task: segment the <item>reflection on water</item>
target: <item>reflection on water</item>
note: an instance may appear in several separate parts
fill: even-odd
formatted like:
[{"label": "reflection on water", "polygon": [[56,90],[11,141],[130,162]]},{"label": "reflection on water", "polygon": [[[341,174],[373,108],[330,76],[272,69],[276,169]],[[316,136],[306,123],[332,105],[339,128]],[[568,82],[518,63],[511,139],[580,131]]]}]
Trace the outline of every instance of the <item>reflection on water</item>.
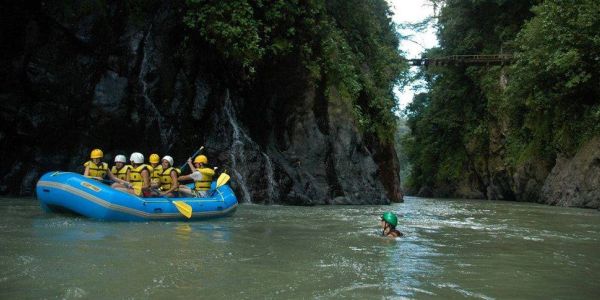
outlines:
[{"label": "reflection on water", "polygon": [[191,226],[188,224],[177,224],[175,228],[176,236],[181,240],[185,241],[189,240],[191,236],[192,230]]},{"label": "reflection on water", "polygon": [[83,219],[74,217],[72,218],[66,218],[54,219],[40,218],[31,220],[32,228],[32,232],[34,236],[40,239],[45,239],[64,242],[78,242],[85,241],[102,240],[107,238],[114,234],[115,228],[109,224],[103,223],[91,223]]},{"label": "reflection on water", "polygon": [[174,223],[176,236],[179,240],[185,241],[190,239],[199,240],[203,240],[210,243],[225,243],[230,241],[230,228],[219,224],[215,224],[207,222],[203,222],[187,223],[177,222],[179,223]]},{"label": "reflection on water", "polygon": [[[0,199],[0,250],[0,298],[184,298],[275,298],[459,298],[491,299],[518,298],[594,298],[600,293],[600,258],[597,250],[600,246],[600,214],[592,210],[567,209],[530,204],[487,201],[444,200],[409,198],[405,203],[389,206],[343,206],[299,207],[242,205],[233,217],[197,222],[152,222],[130,223],[99,222],[82,218],[42,213],[33,199]],[[382,238],[378,226],[379,215],[387,209],[402,215],[399,227],[406,237],[395,239]]]}]

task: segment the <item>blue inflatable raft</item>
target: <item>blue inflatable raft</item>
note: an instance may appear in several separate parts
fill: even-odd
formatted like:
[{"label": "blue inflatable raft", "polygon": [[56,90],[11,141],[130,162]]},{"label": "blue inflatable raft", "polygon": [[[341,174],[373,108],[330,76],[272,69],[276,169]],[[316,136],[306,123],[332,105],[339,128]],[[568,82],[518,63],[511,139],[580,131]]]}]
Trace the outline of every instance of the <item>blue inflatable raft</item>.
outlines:
[{"label": "blue inflatable raft", "polygon": [[36,193],[43,209],[47,211],[64,211],[71,212],[94,219],[103,220],[129,221],[166,220],[188,220],[177,209],[173,201],[185,202],[191,206],[192,210],[191,220],[227,216],[234,212],[238,204],[236,196],[226,183],[215,190],[216,182],[212,182],[212,196],[205,198],[143,198],[127,193],[116,190],[100,182],[72,172],[49,172],[42,176],[36,185]]}]

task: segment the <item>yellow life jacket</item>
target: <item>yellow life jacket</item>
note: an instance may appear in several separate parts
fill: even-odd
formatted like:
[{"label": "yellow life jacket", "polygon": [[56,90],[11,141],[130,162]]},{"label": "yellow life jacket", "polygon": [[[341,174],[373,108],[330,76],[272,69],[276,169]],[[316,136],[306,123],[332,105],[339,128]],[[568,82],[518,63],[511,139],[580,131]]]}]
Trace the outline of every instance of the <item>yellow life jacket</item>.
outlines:
[{"label": "yellow life jacket", "polygon": [[113,166],[111,170],[111,173],[116,176],[120,179],[125,180],[127,180],[127,170],[132,167],[129,165],[124,165],[122,168],[117,170],[116,166]]},{"label": "yellow life jacket", "polygon": [[213,169],[209,168],[201,168],[196,170],[202,174],[202,177],[200,181],[195,181],[194,183],[196,192],[197,191],[205,191],[210,190],[212,179],[215,173]]},{"label": "yellow life jacket", "polygon": [[89,172],[88,177],[97,177],[104,178],[106,175],[108,171],[108,164],[104,162],[101,162],[100,166],[96,165],[93,161],[87,161],[84,165],[84,166],[89,167]]},{"label": "yellow life jacket", "polygon": [[163,172],[162,164],[161,166],[160,164],[155,167],[151,167],[153,168],[153,171],[151,171],[151,183],[159,184],[161,181],[160,179]]},{"label": "yellow life jacket", "polygon": [[173,182],[171,176],[171,171],[175,170],[179,176],[180,173],[181,175],[181,170],[177,168],[170,167],[162,172],[160,179],[161,187],[159,188],[163,191],[166,191],[170,189],[171,189]]},{"label": "yellow life jacket", "polygon": [[132,165],[130,168],[130,182],[134,190],[136,195],[142,195],[142,190],[144,182],[141,173],[144,169],[148,170],[150,174],[152,173],[153,169],[150,165],[142,164],[135,168]]}]

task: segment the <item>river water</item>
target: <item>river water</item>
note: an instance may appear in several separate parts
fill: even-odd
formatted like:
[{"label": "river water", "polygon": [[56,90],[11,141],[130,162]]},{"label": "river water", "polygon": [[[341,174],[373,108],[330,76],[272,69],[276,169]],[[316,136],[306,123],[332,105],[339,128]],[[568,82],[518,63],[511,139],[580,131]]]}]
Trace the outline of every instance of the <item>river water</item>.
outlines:
[{"label": "river water", "polygon": [[[397,298],[437,299],[456,298],[489,299],[597,299],[600,294],[600,211],[559,208],[533,204],[468,200],[439,200],[408,197],[405,203],[388,206],[332,206],[304,207],[241,205],[233,217],[197,222],[165,222],[131,223],[100,222],[77,217],[43,213],[34,199],[0,198],[0,299],[60,298],[69,299],[161,299],[184,298],[190,299],[273,298],[335,299],[344,297],[366,299]],[[396,240],[379,237],[378,218],[385,209],[402,214],[398,227],[407,236]]]}]

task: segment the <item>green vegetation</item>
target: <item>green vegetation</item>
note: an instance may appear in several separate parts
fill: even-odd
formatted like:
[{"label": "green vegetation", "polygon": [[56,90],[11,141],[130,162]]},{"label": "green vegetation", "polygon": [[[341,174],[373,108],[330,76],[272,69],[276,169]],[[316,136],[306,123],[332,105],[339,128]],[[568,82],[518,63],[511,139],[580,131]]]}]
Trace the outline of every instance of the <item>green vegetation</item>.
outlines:
[{"label": "green vegetation", "polygon": [[428,83],[430,92],[417,96],[405,112],[411,134],[404,137],[402,143],[412,164],[412,172],[407,184],[413,192],[426,188],[444,191],[451,195],[462,181],[478,182],[479,190],[485,194],[486,188],[500,172],[509,173],[528,162],[539,161],[551,167],[557,155],[573,155],[580,145],[594,135],[600,134],[600,26],[600,2],[593,0],[561,1],[557,0],[537,1],[467,1],[444,1],[439,18],[439,33],[440,47],[429,51],[427,56],[443,56],[457,54],[479,54],[514,53],[515,59],[510,66],[457,66],[433,67],[420,74]]},{"label": "green vegetation", "polygon": [[339,96],[352,106],[357,122],[363,130],[387,141],[392,141],[396,126],[393,110],[395,106],[392,88],[403,77],[407,67],[397,50],[399,41],[390,18],[390,11],[385,0],[331,0],[297,1],[238,0],[224,1],[187,0],[187,11],[183,22],[208,43],[214,46],[226,61],[235,66],[242,77],[251,80],[261,66],[284,56],[299,57],[308,77],[315,85],[325,85],[325,97]]},{"label": "green vegetation", "polygon": [[592,0],[581,0],[567,4],[562,1],[547,1],[533,9],[536,16],[527,23],[514,42],[518,47],[516,63],[510,68],[510,79],[506,99],[506,107],[513,116],[510,133],[513,149],[524,149],[513,154],[516,158],[528,151],[532,154],[552,157],[558,153],[572,155],[582,143],[588,140],[592,135],[600,133],[600,2]]}]

